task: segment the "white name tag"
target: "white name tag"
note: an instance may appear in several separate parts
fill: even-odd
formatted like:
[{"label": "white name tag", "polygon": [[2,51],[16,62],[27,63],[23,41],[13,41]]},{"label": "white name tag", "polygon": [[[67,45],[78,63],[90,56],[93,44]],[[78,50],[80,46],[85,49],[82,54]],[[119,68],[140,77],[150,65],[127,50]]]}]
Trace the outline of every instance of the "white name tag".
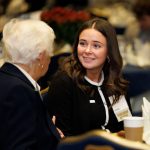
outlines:
[{"label": "white name tag", "polygon": [[95,103],[95,100],[89,100],[90,103]]},{"label": "white name tag", "polygon": [[[120,96],[120,97],[119,101],[112,106],[114,112],[118,121],[118,122],[122,121],[124,117],[131,116],[132,116],[129,108],[126,100],[124,95]],[[111,105],[113,101],[113,96],[110,96],[109,98]]]}]

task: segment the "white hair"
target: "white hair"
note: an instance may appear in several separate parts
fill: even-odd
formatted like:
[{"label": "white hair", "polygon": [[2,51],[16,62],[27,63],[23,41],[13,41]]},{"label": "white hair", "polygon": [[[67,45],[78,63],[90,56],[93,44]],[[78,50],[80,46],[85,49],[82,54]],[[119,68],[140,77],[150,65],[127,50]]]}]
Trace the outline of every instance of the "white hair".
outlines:
[{"label": "white hair", "polygon": [[17,19],[13,19],[10,21],[4,26],[3,31],[3,41],[4,47],[7,57],[7,61],[14,63],[29,64],[36,59],[39,55],[39,53],[46,50],[50,56],[51,55],[53,54],[53,44],[55,36],[53,29],[48,25],[44,22],[39,20],[34,20],[30,19],[24,20]]}]

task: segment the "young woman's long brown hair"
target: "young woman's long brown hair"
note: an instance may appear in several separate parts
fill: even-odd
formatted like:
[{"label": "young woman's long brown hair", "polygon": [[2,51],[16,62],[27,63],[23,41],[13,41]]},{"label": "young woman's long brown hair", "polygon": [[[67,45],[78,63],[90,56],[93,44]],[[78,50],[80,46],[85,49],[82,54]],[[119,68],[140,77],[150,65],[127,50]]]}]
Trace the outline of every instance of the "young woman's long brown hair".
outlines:
[{"label": "young woman's long brown hair", "polygon": [[129,81],[124,80],[122,76],[122,69],[123,63],[121,55],[119,49],[117,38],[115,31],[111,24],[107,21],[103,19],[98,18],[94,18],[94,19],[88,21],[83,24],[79,30],[77,34],[75,43],[74,44],[73,51],[72,55],[68,58],[62,66],[62,70],[64,70],[77,84],[81,89],[81,90],[85,92],[89,92],[89,91],[88,87],[84,84],[84,76],[86,75],[86,71],[84,67],[81,64],[78,58],[77,52],[77,48],[79,40],[80,33],[84,30],[88,28],[93,28],[93,23],[94,25],[94,29],[95,29],[100,32],[104,35],[107,41],[108,56],[103,67],[104,76],[105,76],[103,85],[105,86],[106,91],[108,95],[115,95],[114,103],[118,100],[121,95],[125,95],[127,90],[128,82]]}]

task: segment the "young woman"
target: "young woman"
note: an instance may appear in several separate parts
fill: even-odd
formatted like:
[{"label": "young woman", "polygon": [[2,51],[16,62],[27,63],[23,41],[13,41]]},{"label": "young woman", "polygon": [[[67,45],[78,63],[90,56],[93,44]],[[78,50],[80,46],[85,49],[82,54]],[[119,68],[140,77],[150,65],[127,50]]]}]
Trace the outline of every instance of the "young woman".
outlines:
[{"label": "young woman", "polygon": [[80,134],[90,130],[97,129],[101,129],[106,130],[112,132],[117,132],[123,129],[123,122],[122,124],[123,117],[132,115],[131,114],[129,101],[125,100],[128,82],[123,79],[121,71],[122,69],[122,59],[119,51],[118,44],[114,28],[104,19],[95,18],[84,23],[82,27],[80,28],[75,41],[74,46],[74,50],[71,56],[66,60],[61,69],[51,81],[49,91],[48,98],[46,102],[50,116],[55,115],[56,117],[56,126],[61,129],[66,136]]}]

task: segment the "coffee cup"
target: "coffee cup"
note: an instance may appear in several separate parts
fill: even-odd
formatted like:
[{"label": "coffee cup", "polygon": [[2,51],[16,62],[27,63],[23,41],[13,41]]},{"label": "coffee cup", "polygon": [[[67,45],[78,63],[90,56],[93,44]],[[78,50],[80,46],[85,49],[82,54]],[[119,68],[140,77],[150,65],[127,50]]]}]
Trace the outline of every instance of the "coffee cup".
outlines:
[{"label": "coffee cup", "polygon": [[136,141],[141,141],[142,143],[143,137],[143,133],[144,123],[144,119],[143,117],[133,116],[131,117],[125,117],[123,121],[124,122],[125,138],[129,140]]}]

